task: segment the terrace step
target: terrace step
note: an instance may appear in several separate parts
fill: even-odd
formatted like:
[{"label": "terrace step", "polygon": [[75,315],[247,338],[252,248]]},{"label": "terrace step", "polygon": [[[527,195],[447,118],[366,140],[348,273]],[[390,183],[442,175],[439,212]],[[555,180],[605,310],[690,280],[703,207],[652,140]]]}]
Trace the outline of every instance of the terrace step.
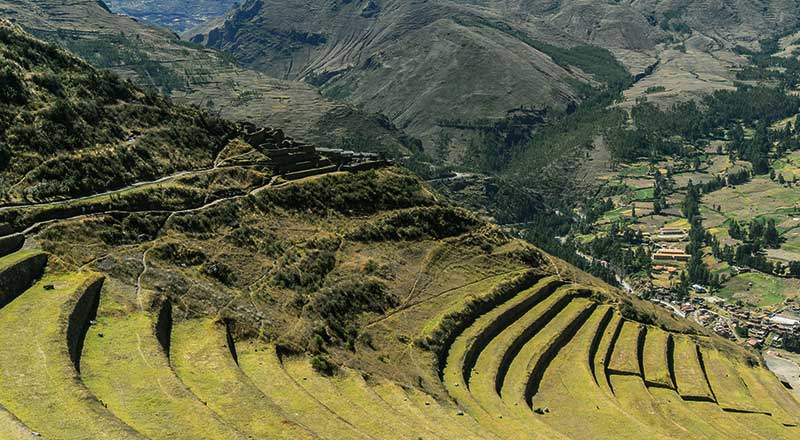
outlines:
[{"label": "terrace step", "polygon": [[225,423],[184,385],[171,368],[163,347],[156,336],[156,328],[163,334],[169,335],[169,326],[157,321],[150,313],[137,311],[121,314],[113,312],[115,305],[109,302],[102,303],[98,323],[92,327],[87,337],[82,364],[83,379],[86,384],[107,406],[118,417],[151,439],[245,439],[243,435]]},{"label": "terrace step", "polygon": [[15,252],[0,258],[0,309],[8,304],[32,286],[35,280],[42,276],[47,262],[48,257],[46,253],[39,251],[29,250]]},{"label": "terrace step", "polygon": [[335,165],[329,165],[318,168],[314,168],[301,171],[287,173],[282,177],[286,180],[296,180],[308,177],[320,175],[329,173],[337,171],[338,167]]},{"label": "terrace step", "polygon": [[614,345],[610,361],[607,367],[608,374],[631,375],[641,375],[639,362],[640,352],[639,348],[642,328],[638,323],[627,320],[623,322],[622,328]]},{"label": "terrace step", "polygon": [[268,396],[298,423],[306,426],[313,427],[315,434],[322,438],[333,440],[342,439],[372,439],[371,435],[363,431],[335,413],[297,383],[284,369],[274,346],[251,344],[241,344],[236,348],[240,367],[264,394]]},{"label": "terrace step", "polygon": [[675,345],[673,362],[675,378],[678,392],[684,400],[716,401],[712,391],[709,387],[705,373],[700,361],[698,345],[686,336],[678,336],[674,338]]},{"label": "terrace step", "polygon": [[0,257],[3,257],[17,251],[21,249],[25,242],[25,237],[22,233],[18,233],[0,237]]},{"label": "terrace step", "polygon": [[[542,419],[552,427],[563,431],[572,438],[618,439],[628,436],[635,438],[666,438],[666,435],[640,422],[636,417],[622,410],[614,398],[605,392],[595,383],[592,371],[593,354],[603,335],[615,314],[611,306],[599,306],[592,314],[570,343],[561,351],[545,374],[538,394],[535,399],[537,407],[547,407],[550,412]],[[581,424],[576,423],[575,414],[581,414]]]},{"label": "terrace step", "polygon": [[400,412],[378,394],[374,384],[369,384],[362,375],[353,370],[345,368],[342,372],[345,377],[341,380],[337,380],[341,374],[334,378],[334,382],[342,395],[347,397],[351,402],[355,402],[370,413],[396,429],[401,429],[414,439],[419,438],[431,439],[436,438],[447,439],[452,437],[453,433],[439,433],[427,420],[416,422],[411,419],[402,416]]},{"label": "terrace step", "polygon": [[10,440],[29,440],[32,436],[33,431],[26,426],[13,415],[0,405],[0,438]]},{"label": "terrace step", "polygon": [[791,426],[796,435],[800,435],[800,401],[787,391],[770,371],[763,367],[749,367],[738,370],[748,389],[754,401],[772,415],[772,417],[776,422],[785,426]]},{"label": "terrace step", "polygon": [[663,387],[675,389],[675,385],[671,376],[669,368],[671,357],[673,344],[670,334],[656,327],[648,327],[646,332],[643,350],[643,365],[645,381],[648,386],[655,387]]},{"label": "terrace step", "polygon": [[703,348],[701,352],[703,356],[710,386],[715,391],[719,405],[725,410],[741,412],[766,412],[766,410],[759,408],[747,386],[737,371],[742,368],[750,368],[744,365],[737,366],[730,360],[715,349]]},{"label": "terrace step", "polygon": [[177,374],[187,387],[226,422],[240,431],[255,438],[284,439],[311,439],[315,436],[306,429],[290,420],[276,404],[267,396],[263,394],[239,368],[233,355],[235,348],[231,348],[226,328],[210,319],[184,321],[174,325],[170,345],[170,360]]},{"label": "terrace step", "polygon": [[46,438],[81,439],[143,439],[140,435],[109,412],[81,382],[78,372],[80,349],[83,344],[84,332],[96,309],[96,303],[103,280],[100,275],[88,273],[47,275],[0,311],[0,403],[23,423]]},{"label": "terrace step", "polygon": [[444,375],[446,382],[451,384],[461,383],[468,388],[473,369],[483,349],[508,326],[514,323],[528,311],[553,293],[562,283],[555,277],[549,277],[538,282],[530,288],[522,291],[503,304],[483,314],[474,321],[471,326],[459,335],[449,349]]},{"label": "terrace step", "polygon": [[607,370],[607,366],[610,362],[614,347],[614,343],[620,332],[625,321],[618,313],[613,314],[609,323],[600,338],[597,348],[591,361],[592,371],[595,381],[601,389],[609,395],[613,395]]},{"label": "terrace step", "polygon": [[532,414],[530,404],[534,392],[530,389],[532,381],[537,379],[539,364],[550,347],[558,342],[560,334],[569,334],[569,329],[577,323],[582,324],[595,307],[595,303],[583,298],[577,298],[572,301],[540,331],[529,340],[525,344],[511,363],[501,393],[503,399],[516,413],[521,415]]},{"label": "terrace step", "polygon": [[308,359],[304,357],[297,358],[285,358],[282,362],[284,368],[288,375],[311,395],[315,396],[324,405],[329,408],[340,417],[376,439],[407,439],[426,438],[421,435],[401,426],[395,426],[388,422],[388,414],[380,414],[380,408],[369,408],[369,403],[364,400],[364,396],[358,396],[338,378],[325,378],[314,371]]},{"label": "terrace step", "polygon": [[717,405],[713,402],[691,401],[684,401],[675,389],[660,387],[648,387],[654,403],[653,407],[661,415],[677,421],[682,426],[691,426],[691,431],[701,438],[714,439],[753,438],[751,439],[763,438],[750,430],[737,419],[726,413]]},{"label": "terrace step", "polygon": [[401,415],[413,423],[418,423],[425,427],[441,438],[456,438],[468,440],[497,439],[495,435],[485,430],[471,417],[467,415],[457,416],[458,410],[454,407],[448,407],[438,402],[433,398],[417,390],[406,391],[400,386],[392,382],[383,381],[375,385],[374,390],[382,399]]},{"label": "terrace step", "polygon": [[[509,366],[527,341],[537,333],[572,300],[572,291],[570,287],[564,286],[554,292],[546,299],[531,309],[524,315],[505,329],[482,351],[474,369],[475,378],[473,387],[475,392],[484,395],[496,395],[499,403],[500,392]],[[543,280],[545,287],[550,286],[549,281]]]},{"label": "terrace step", "polygon": [[672,417],[662,415],[658,410],[656,403],[641,377],[632,375],[621,375],[611,374],[609,379],[619,405],[628,413],[635,417],[638,421],[663,434],[670,438],[702,438],[689,430]]},{"label": "terrace step", "polygon": [[[505,303],[482,315],[455,340],[450,348],[443,376],[448,392],[458,403],[466,408],[480,422],[489,426],[502,437],[513,438],[547,438],[549,429],[535,420],[527,420],[523,423],[515,418],[499,397],[499,392],[495,390],[496,367],[501,361],[505,350],[501,350],[496,357],[488,356],[498,364],[473,368],[468,366],[471,353],[477,353],[476,364],[487,357],[483,356],[486,350],[498,345],[505,348],[508,335],[523,335],[517,338],[531,338],[524,335],[530,326],[529,334],[535,332],[570,301],[566,294],[566,287],[559,293],[553,293],[563,284],[555,276],[540,280],[532,287],[521,292]],[[463,385],[465,376],[481,388],[474,390]],[[507,331],[509,327],[515,328],[511,332]],[[507,341],[513,344],[514,337]],[[513,355],[508,358],[509,364]]]}]

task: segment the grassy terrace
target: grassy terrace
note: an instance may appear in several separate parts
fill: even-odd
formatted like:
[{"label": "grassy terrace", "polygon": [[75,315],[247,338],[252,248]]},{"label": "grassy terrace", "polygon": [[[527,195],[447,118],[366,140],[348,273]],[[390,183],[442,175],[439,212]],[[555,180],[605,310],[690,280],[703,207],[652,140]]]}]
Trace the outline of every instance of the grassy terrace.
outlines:
[{"label": "grassy terrace", "polygon": [[626,375],[612,375],[608,378],[613,389],[619,405],[628,413],[634,415],[640,422],[645,424],[653,429],[658,433],[660,438],[674,438],[675,434],[685,431],[671,417],[665,416],[659,413],[656,407],[656,404],[640,376]]},{"label": "grassy terrace", "polygon": [[[756,434],[737,422],[737,420],[726,413],[718,406],[712,402],[694,401],[684,401],[675,390],[659,387],[649,387],[649,391],[654,401],[654,408],[665,417],[676,420],[681,427],[692,430],[699,438],[722,439],[739,438],[744,435],[759,438]],[[784,438],[779,436],[775,438]]]},{"label": "grassy terrace", "polygon": [[692,340],[684,336],[674,338],[675,345],[674,354],[674,371],[678,392],[685,400],[693,400],[714,401],[715,399],[712,392],[709,388],[705,373],[700,361],[698,347]]},{"label": "grassy terrace", "polygon": [[546,326],[529,340],[525,344],[511,363],[502,390],[502,396],[507,405],[520,415],[530,414],[528,387],[534,375],[534,368],[541,357],[559,334],[566,331],[573,322],[583,320],[590,309],[589,301],[579,298],[572,301]]},{"label": "grassy terrace", "polygon": [[[538,439],[541,434],[531,431],[531,427],[517,421],[509,410],[500,400],[497,373],[504,358],[512,359],[515,355],[507,351],[513,340],[524,334],[527,328],[535,332],[551,318],[539,319],[550,310],[564,294],[552,292],[562,284],[556,278],[550,277],[541,280],[531,288],[520,293],[510,301],[486,313],[479,318],[456,339],[450,348],[443,379],[450,395],[463,406],[469,409],[482,423],[494,425],[498,432],[514,436],[533,436]],[[479,356],[469,375],[464,374],[466,366],[465,361],[470,350],[477,351]],[[476,383],[474,389],[469,389],[463,382],[465,375]],[[482,346],[474,347],[475,341],[481,341]],[[492,337],[481,336],[491,334]],[[505,321],[500,320],[505,315]]]},{"label": "grassy terrace", "polygon": [[0,307],[5,305],[24,292],[33,282],[37,278],[43,273],[47,260],[47,255],[41,251],[33,250],[25,250],[10,254],[0,258]]},{"label": "grassy terrace", "polygon": [[427,423],[404,417],[400,412],[379,396],[376,392],[357,371],[347,368],[340,372],[332,382],[341,395],[354,406],[358,406],[364,410],[371,416],[395,428],[403,431],[404,436],[412,439],[423,438],[447,438],[439,434]]},{"label": "grassy terrace", "polygon": [[740,368],[739,372],[742,376],[754,401],[765,408],[771,414],[774,421],[785,426],[792,426],[796,428],[800,423],[800,402],[787,392],[770,371],[763,368]]},{"label": "grassy terrace", "polygon": [[[614,315],[613,309],[607,306],[600,306],[592,314],[575,336],[573,342],[566,346],[553,361],[544,376],[541,388],[534,398],[537,405],[549,408],[550,412],[543,420],[554,428],[564,430],[567,435],[574,438],[590,438],[594,436],[605,438],[618,438],[628,435],[638,438],[653,438],[657,433],[620,408],[616,401],[595,384],[590,365],[592,356],[600,337],[608,327]],[[583,415],[581,423],[574,423],[574,416],[577,412]]]},{"label": "grassy terrace", "polygon": [[640,375],[639,360],[639,346],[640,336],[642,329],[639,324],[631,321],[625,321],[620,332],[619,336],[614,344],[610,362],[607,367],[609,374],[619,374]]},{"label": "grassy terrace", "polygon": [[598,345],[593,359],[590,359],[593,374],[596,384],[608,394],[612,395],[607,367],[613,352],[613,345],[621,330],[624,321],[619,314],[614,314],[600,337]]},{"label": "grassy terrace", "polygon": [[175,374],[163,349],[155,335],[155,321],[149,313],[136,311],[122,316],[112,313],[114,304],[102,303],[97,324],[92,327],[87,337],[82,364],[83,381],[108,407],[118,417],[148,437],[155,439],[244,439],[245,436],[226,424],[190,391]]},{"label": "grassy terrace", "polygon": [[[571,299],[569,287],[564,286],[552,293],[549,297],[526,312],[522,317],[507,327],[482,351],[474,369],[475,379],[471,386],[472,391],[480,394],[500,396],[503,383],[510,364],[524,344],[528,340],[545,326]],[[543,280],[543,289],[548,289],[556,286],[554,279]]]},{"label": "grassy terrace", "polygon": [[381,381],[374,386],[374,391],[388,404],[404,418],[427,429],[440,438],[446,438],[450,436],[471,440],[486,439],[498,439],[495,435],[484,429],[470,416],[456,416],[458,410],[454,407],[445,407],[428,396],[424,395],[417,390],[405,390],[397,384],[387,381]]},{"label": "grassy terrace", "polygon": [[30,439],[32,431],[23,424],[4,408],[0,407],[0,438],[11,440],[17,440]]},{"label": "grassy terrace", "polygon": [[360,387],[354,386],[352,377],[344,377],[338,376],[329,380],[313,371],[309,362],[305,358],[289,359],[283,359],[283,366],[288,375],[311,395],[318,399],[324,405],[346,421],[364,432],[370,433],[370,437],[377,439],[406,439],[427,438],[433,434],[416,426],[409,426],[404,421],[396,419],[395,415],[376,404],[373,398]]},{"label": "grassy terrace", "polygon": [[90,303],[100,287],[103,278],[91,273],[48,275],[0,310],[0,404],[4,406],[27,426],[49,438],[87,439],[138,439],[143,438],[109,412],[81,383],[68,344],[68,334],[72,335],[72,347],[78,347],[82,338],[79,331],[73,332],[69,329],[83,326],[88,316],[72,316],[82,298]]},{"label": "grassy terrace", "polygon": [[733,362],[717,350],[702,348],[702,353],[710,386],[715,392],[719,405],[724,409],[753,412],[763,412],[753,398],[747,386],[741,378],[739,372],[740,368],[749,368],[744,365]]},{"label": "grassy terrace", "polygon": [[[509,324],[517,320],[528,310],[547,298],[559,284],[557,280],[551,277],[540,282],[529,289],[521,292],[509,301],[479,317],[472,325],[457,338],[449,349],[447,365],[447,377],[457,383],[462,382],[468,388],[473,369],[483,349]],[[460,378],[451,374],[458,366],[461,371]]]},{"label": "grassy terrace", "polygon": [[171,364],[184,384],[212,410],[232,426],[244,433],[255,438],[286,439],[309,439],[314,437],[310,432],[288,420],[281,409],[271,401],[269,397],[263,394],[239,368],[234,359],[228,345],[226,328],[209,319],[184,321],[176,324],[172,332],[170,351]]},{"label": "grassy terrace", "polygon": [[337,415],[314,396],[310,394],[285,371],[273,346],[263,345],[244,345],[237,348],[238,357],[240,366],[262,392],[272,398],[274,402],[294,417],[295,421],[305,426],[313,426],[315,433],[324,438],[370,439],[371,436]]},{"label": "grassy terrace", "polygon": [[648,327],[647,330],[643,350],[643,357],[644,377],[648,386],[675,388],[669,369],[669,365],[671,354],[670,347],[672,343],[670,334],[656,327]]}]

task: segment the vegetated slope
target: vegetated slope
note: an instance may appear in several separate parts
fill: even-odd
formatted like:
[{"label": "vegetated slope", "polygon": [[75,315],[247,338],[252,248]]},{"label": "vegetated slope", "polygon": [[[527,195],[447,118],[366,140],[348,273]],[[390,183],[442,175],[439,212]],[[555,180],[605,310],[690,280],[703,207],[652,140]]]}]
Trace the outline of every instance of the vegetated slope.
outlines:
[{"label": "vegetated slope", "polygon": [[[387,152],[407,154],[414,144],[378,115],[369,114],[342,103],[335,103],[325,98],[312,86],[301,82],[279,80],[251,70],[240,68],[226,55],[182,41],[173,33],[164,28],[138,22],[132,18],[112,13],[93,0],[58,2],[38,0],[2,0],[0,4],[0,16],[13,21],[38,37],[66,48],[96,67],[110,70],[143,86],[158,88],[180,103],[195,105],[234,120],[246,120],[261,125],[279,126],[290,135],[320,144],[338,146],[346,139],[372,139],[385,146]],[[347,147],[360,148],[364,147],[356,144]]]},{"label": "vegetated slope", "polygon": [[206,0],[202,1],[188,0],[155,1],[151,0],[108,0],[107,4],[113,11],[123,13],[141,20],[167,27],[179,32],[204,22],[211,18],[223,15],[231,7],[237,3],[233,0]]},{"label": "vegetated slope", "polygon": [[113,74],[96,70],[71,54],[26,35],[4,20],[0,25],[0,179],[0,192],[5,200],[43,200],[55,197],[86,195],[143,180],[152,180],[177,171],[211,166],[215,156],[233,135],[235,125],[196,109],[175,105],[155,92],[145,92]]},{"label": "vegetated slope", "polygon": [[[667,96],[730,85],[734,76],[729,70],[744,61],[730,50],[740,42],[751,44],[757,39],[797,23],[797,5],[785,0],[754,2],[732,0],[720,2],[702,1],[601,2],[581,0],[550,2],[506,1],[409,1],[376,0],[348,2],[249,0],[227,15],[187,33],[186,37],[210,47],[224,49],[245,64],[285,78],[300,79],[319,85],[327,96],[346,100],[388,115],[396,124],[431,141],[438,120],[471,121],[498,118],[521,106],[560,107],[582,100],[586,86],[624,81],[624,74],[607,48],[637,77],[654,76],[649,85],[665,82]],[[643,95],[645,87],[632,95]]]},{"label": "vegetated slope", "polygon": [[[131,187],[123,191],[54,203],[0,207],[0,383],[0,432],[16,440],[38,432],[45,438],[244,439],[248,438],[419,439],[617,438],[634,432],[645,438],[736,438],[743,433],[759,438],[796,438],[800,405],[753,355],[653,305],[629,297],[448,202],[407,170],[377,162],[332,166],[276,130],[243,134],[223,147],[213,167]],[[75,59],[6,25],[10,55],[17,46],[39,48],[31,53],[46,65]],[[724,359],[712,369],[705,360]],[[654,346],[660,355],[643,354]]]}]

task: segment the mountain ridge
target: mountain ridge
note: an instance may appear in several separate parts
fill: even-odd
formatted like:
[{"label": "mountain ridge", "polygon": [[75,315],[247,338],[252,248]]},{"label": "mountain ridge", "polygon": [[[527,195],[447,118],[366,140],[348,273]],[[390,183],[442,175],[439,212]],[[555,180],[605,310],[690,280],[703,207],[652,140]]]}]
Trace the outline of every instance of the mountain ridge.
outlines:
[{"label": "mountain ridge", "polygon": [[[731,51],[737,44],[755,45],[762,36],[797,26],[797,6],[784,0],[763,1],[756,4],[747,1],[701,2],[662,1],[602,3],[579,0],[560,2],[485,1],[475,2],[443,1],[426,2],[366,1],[338,3],[250,0],[224,16],[184,34],[184,38],[232,53],[241,62],[279,77],[301,79],[320,86],[324,94],[387,114],[394,123],[430,143],[438,130],[434,123],[443,113],[470,121],[479,117],[471,111],[480,103],[484,117],[502,117],[506,111],[524,105],[565,107],[583,100],[583,86],[603,87],[596,72],[579,68],[582,55],[558,63],[558,52],[589,44],[598,53],[609,50],[634,76],[649,77],[625,96],[631,101],[644,94],[645,88],[663,81],[673,97],[734,84],[729,69],[747,61]],[[597,66],[599,62],[583,62],[587,66]],[[613,66],[613,57],[602,61]]]}]

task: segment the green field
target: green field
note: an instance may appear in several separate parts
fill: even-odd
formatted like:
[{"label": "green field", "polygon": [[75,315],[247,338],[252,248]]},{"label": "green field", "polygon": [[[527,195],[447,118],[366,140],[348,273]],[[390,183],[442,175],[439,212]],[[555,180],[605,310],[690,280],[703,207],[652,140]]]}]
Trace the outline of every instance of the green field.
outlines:
[{"label": "green field", "polygon": [[783,302],[786,298],[795,297],[800,293],[800,280],[794,279],[786,279],[760,273],[745,273],[733,277],[725,283],[723,288],[718,293],[719,296],[735,301],[739,300],[751,306],[762,307],[771,306]]}]

